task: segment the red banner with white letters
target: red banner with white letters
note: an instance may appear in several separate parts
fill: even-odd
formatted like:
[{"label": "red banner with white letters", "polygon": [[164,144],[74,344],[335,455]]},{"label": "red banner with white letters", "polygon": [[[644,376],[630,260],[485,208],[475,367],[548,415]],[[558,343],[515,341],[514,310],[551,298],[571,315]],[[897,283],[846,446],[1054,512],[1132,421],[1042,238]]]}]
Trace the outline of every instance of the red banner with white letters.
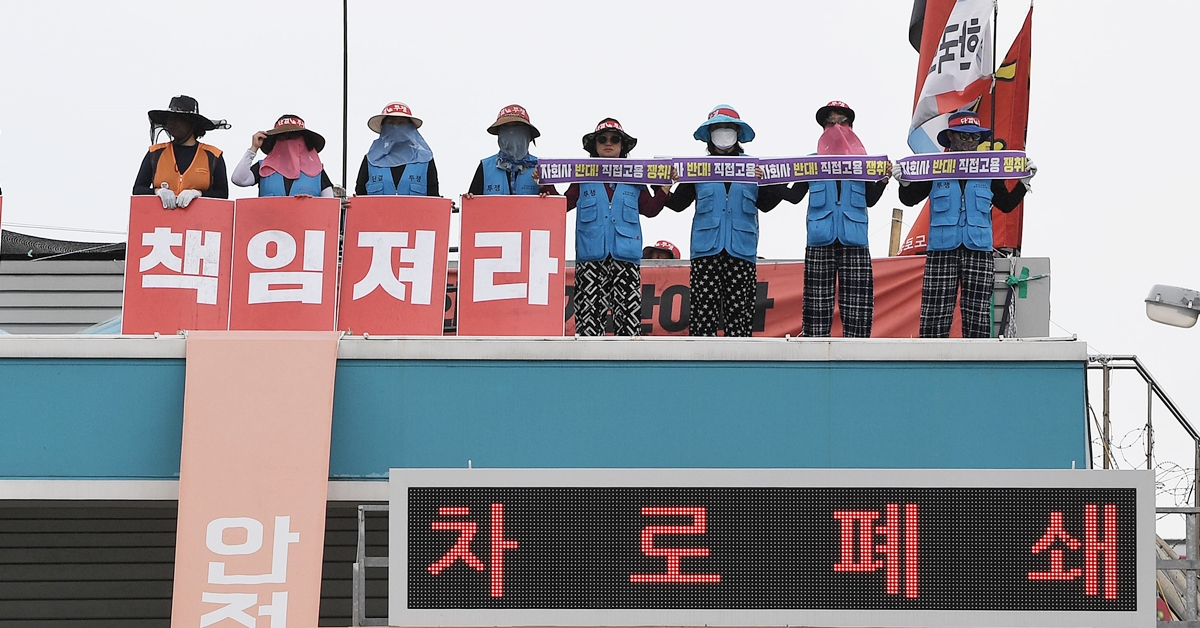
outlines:
[{"label": "red banner with white letters", "polygon": [[[875,309],[872,338],[909,338],[919,336],[920,297],[923,279],[924,257],[874,258]],[[802,327],[803,279],[804,264],[800,262],[759,262],[757,268],[756,306],[753,321],[753,335],[759,337],[800,336]],[[686,261],[642,265],[642,335],[688,335],[690,306],[689,265]],[[448,335],[454,333],[454,300],[458,297],[456,287],[457,271],[452,269],[449,274],[445,323]],[[566,335],[575,333],[573,268],[567,268]],[[835,302],[832,335],[839,338],[842,334],[840,316]],[[952,338],[961,336],[960,313],[956,310],[951,331]]]},{"label": "red banner with white letters", "polygon": [[197,198],[185,209],[165,210],[158,196],[133,196],[130,205],[123,302],[122,334],[175,334],[181,330],[223,330],[228,328],[234,219],[234,202],[220,199]]},{"label": "red banner with white letters", "polygon": [[450,199],[412,196],[365,196],[352,199],[346,215],[338,321],[338,328],[355,334],[392,335],[442,335],[451,214]]},{"label": "red banner with white letters", "polygon": [[335,198],[268,197],[236,200],[234,258],[232,272],[232,289],[229,328],[235,330],[288,330],[331,331],[336,328],[337,262],[340,220],[340,201]]},{"label": "red banner with white letters", "polygon": [[473,198],[463,198],[461,218],[460,268],[458,300],[458,335],[513,336],[562,336],[564,331],[566,206],[564,197],[504,196],[478,196]]}]

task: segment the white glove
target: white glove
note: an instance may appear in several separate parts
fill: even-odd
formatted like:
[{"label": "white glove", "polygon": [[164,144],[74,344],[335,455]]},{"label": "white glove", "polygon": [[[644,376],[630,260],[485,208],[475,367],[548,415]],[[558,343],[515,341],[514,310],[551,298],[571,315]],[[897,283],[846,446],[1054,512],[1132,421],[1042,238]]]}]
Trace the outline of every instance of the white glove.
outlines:
[{"label": "white glove", "polygon": [[904,172],[899,161],[892,163],[892,175],[898,182],[902,186],[908,186],[911,182],[903,178]]},{"label": "white glove", "polygon": [[1027,161],[1027,166],[1029,173],[1026,177],[1021,178],[1020,181],[1024,186],[1027,192],[1032,192],[1032,186],[1031,181],[1037,172],[1037,166],[1031,161]]},{"label": "white glove", "polygon": [[177,207],[182,208],[187,208],[191,201],[202,196],[200,191],[192,189],[186,189],[181,191],[177,197]]},{"label": "white glove", "polygon": [[162,187],[154,191],[155,193],[161,200],[164,209],[171,210],[175,209],[177,206],[177,197],[170,188]]}]

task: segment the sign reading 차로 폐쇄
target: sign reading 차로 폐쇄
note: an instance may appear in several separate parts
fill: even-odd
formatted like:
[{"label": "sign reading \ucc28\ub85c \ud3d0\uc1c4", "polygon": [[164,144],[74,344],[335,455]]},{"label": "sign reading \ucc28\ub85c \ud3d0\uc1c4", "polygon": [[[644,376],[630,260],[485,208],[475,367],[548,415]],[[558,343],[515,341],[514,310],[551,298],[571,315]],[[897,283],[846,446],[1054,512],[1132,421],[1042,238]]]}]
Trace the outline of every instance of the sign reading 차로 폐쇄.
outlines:
[{"label": "sign reading \ucc28\ub85c \ud3d0\uc1c4", "polygon": [[936,153],[915,155],[900,159],[897,163],[906,181],[925,181],[945,179],[1017,179],[1029,176],[1029,160],[1024,151],[971,151],[961,152]]},{"label": "sign reading \ucc28\ub85c \ud3d0\uc1c4", "polygon": [[1116,627],[1154,625],[1154,477],[1147,472],[1012,470],[628,470],[392,469],[389,625],[524,626],[752,625]]}]

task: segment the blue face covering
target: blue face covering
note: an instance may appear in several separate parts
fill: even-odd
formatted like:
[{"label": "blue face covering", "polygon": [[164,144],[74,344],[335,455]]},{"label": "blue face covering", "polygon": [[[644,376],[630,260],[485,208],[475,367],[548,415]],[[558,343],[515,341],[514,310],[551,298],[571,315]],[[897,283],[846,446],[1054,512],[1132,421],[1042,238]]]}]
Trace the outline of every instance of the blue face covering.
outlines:
[{"label": "blue face covering", "polygon": [[367,154],[367,161],[373,166],[387,168],[412,163],[428,163],[433,157],[432,151],[415,126],[409,123],[396,125],[384,123],[379,138],[373,142]]}]

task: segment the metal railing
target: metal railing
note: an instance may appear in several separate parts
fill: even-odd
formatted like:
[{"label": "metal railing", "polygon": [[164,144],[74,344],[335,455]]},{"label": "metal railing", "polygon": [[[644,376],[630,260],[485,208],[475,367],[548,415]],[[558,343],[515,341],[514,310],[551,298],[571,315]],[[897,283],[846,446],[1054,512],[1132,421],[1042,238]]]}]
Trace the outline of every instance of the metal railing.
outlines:
[{"label": "metal railing", "polygon": [[355,561],[352,567],[352,626],[388,626],[387,618],[372,618],[366,617],[366,595],[365,570],[369,568],[387,568],[389,564],[389,557],[371,557],[366,555],[366,512],[388,512],[390,506],[379,504],[358,505],[358,531],[356,555]]},{"label": "metal railing", "polygon": [[[1185,559],[1177,560],[1158,558],[1156,562],[1157,571],[1172,570],[1184,571],[1186,582],[1183,597],[1183,617],[1181,621],[1158,621],[1160,628],[1200,628],[1200,623],[1197,616],[1197,573],[1200,569],[1200,560],[1194,559],[1198,554],[1196,515],[1200,513],[1200,507],[1159,507],[1155,510],[1159,514],[1184,514],[1186,532]],[[1166,583],[1173,588],[1169,575]]]}]

